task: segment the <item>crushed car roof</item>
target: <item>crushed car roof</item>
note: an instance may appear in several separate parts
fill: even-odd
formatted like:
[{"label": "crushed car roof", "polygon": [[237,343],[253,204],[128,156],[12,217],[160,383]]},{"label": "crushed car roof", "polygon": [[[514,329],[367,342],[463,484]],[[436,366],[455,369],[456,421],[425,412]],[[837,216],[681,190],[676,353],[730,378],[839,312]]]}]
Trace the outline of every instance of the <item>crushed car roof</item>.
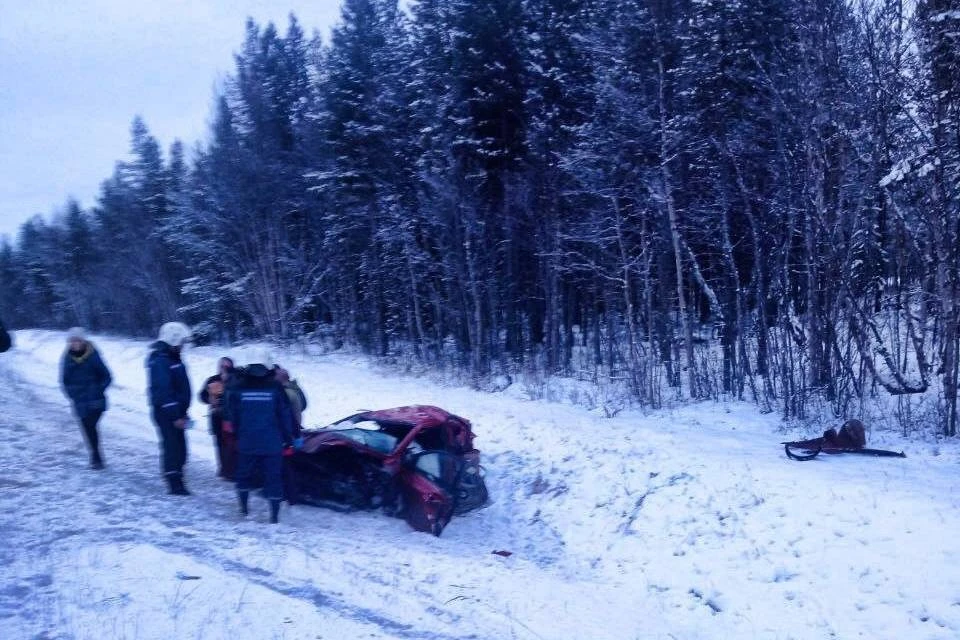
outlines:
[{"label": "crushed car roof", "polygon": [[467,422],[466,420],[435,406],[425,405],[413,405],[381,410],[363,412],[358,415],[366,419],[402,423],[407,423],[413,425],[421,425],[425,427],[431,427],[440,425],[448,421],[452,417]]}]

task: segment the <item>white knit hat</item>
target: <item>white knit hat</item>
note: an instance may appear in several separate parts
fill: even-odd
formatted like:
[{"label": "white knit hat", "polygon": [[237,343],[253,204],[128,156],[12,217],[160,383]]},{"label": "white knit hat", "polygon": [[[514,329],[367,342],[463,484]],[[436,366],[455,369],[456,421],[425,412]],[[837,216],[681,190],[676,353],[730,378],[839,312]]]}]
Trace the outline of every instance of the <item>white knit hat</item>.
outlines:
[{"label": "white knit hat", "polygon": [[66,335],[66,339],[68,342],[73,340],[77,340],[86,341],[87,337],[84,328],[77,326],[68,329]]},{"label": "white knit hat", "polygon": [[179,347],[192,339],[192,333],[189,327],[183,323],[179,322],[168,322],[161,326],[158,337],[158,340],[163,342],[173,347]]}]

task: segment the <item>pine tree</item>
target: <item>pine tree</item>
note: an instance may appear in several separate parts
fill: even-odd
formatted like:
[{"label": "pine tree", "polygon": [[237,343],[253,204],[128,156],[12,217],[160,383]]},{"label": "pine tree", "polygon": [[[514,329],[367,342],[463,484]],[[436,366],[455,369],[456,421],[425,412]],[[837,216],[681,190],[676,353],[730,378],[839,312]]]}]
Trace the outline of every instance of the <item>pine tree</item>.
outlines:
[{"label": "pine tree", "polygon": [[458,247],[462,247],[463,259],[456,267],[459,282],[464,289],[464,307],[472,374],[477,381],[489,372],[492,358],[502,361],[503,351],[499,337],[506,323],[512,325],[508,332],[516,335],[517,319],[513,308],[520,296],[514,287],[520,278],[516,256],[529,253],[529,247],[523,247],[524,229],[518,225],[524,194],[521,172],[527,153],[524,73],[525,47],[523,6],[519,0],[498,0],[491,2],[460,0],[451,3],[451,114],[447,125],[451,127],[456,203],[449,224]]},{"label": "pine tree", "polygon": [[[526,176],[528,195],[523,210],[530,213],[519,222],[530,229],[531,245],[514,251],[514,259],[524,263],[513,268],[518,289],[517,296],[522,296],[525,304],[514,313],[528,317],[528,327],[524,332],[516,319],[508,317],[508,351],[519,350],[522,359],[525,349],[542,346],[547,370],[568,371],[571,365],[574,324],[573,286],[577,286],[567,276],[560,244],[567,225],[577,214],[578,208],[572,200],[563,196],[576,188],[576,182],[562,166],[564,160],[575,147],[577,132],[589,122],[594,108],[595,81],[591,53],[587,44],[596,29],[597,3],[591,0],[536,0],[526,3],[525,39],[528,44],[525,66],[527,138],[528,158]],[[595,329],[598,317],[591,320]],[[523,256],[538,256],[535,260]]]},{"label": "pine tree", "polygon": [[325,257],[336,265],[332,275],[335,294],[330,296],[335,323],[350,341],[383,356],[387,351],[391,329],[390,293],[399,284],[392,281],[400,265],[395,240],[399,232],[395,227],[413,205],[408,164],[404,157],[406,109],[402,83],[407,59],[404,55],[406,35],[402,16],[394,0],[349,0],[342,5],[342,22],[333,32],[330,47],[325,58],[321,99],[316,117],[321,124],[323,148],[312,173],[314,191],[322,195],[325,210],[323,221]]},{"label": "pine tree", "polygon": [[162,232],[169,211],[167,189],[167,173],[159,146],[140,117],[136,117],[131,128],[131,160],[119,162],[113,176],[102,184],[99,204],[93,212],[97,223],[94,243],[110,252],[110,258],[101,263],[97,279],[102,291],[109,291],[114,298],[101,303],[131,310],[128,314],[117,314],[111,324],[133,334],[150,335],[164,322],[177,316],[179,297],[175,270],[176,252]]},{"label": "pine tree", "polygon": [[286,37],[280,37],[272,23],[263,28],[248,20],[244,44],[236,59],[236,72],[218,102],[211,145],[200,151],[190,180],[190,197],[182,202],[174,219],[194,264],[194,273],[184,283],[190,313],[203,320],[226,314],[231,331],[248,323],[258,335],[291,338],[316,290],[317,259],[309,244],[312,219],[316,214],[305,180],[309,127],[306,116],[311,96],[309,60],[310,48],[296,19],[292,15]]}]

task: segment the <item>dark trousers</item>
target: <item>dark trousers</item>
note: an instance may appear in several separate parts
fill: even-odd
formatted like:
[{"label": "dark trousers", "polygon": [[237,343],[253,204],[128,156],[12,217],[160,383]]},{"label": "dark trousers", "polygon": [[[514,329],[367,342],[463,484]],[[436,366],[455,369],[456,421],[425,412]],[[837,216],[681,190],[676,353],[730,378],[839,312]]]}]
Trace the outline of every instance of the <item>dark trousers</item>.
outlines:
[{"label": "dark trousers", "polygon": [[259,485],[255,481],[259,473],[263,480],[263,496],[269,500],[283,500],[282,457],[280,453],[274,454],[252,454],[238,453],[236,479],[237,490],[241,492],[247,492]]},{"label": "dark trousers", "polygon": [[283,467],[283,488],[285,500],[291,505],[300,503],[298,482],[295,470],[291,458],[284,457],[282,461]]},{"label": "dark trousers", "polygon": [[210,413],[210,428],[215,440],[217,460],[218,462],[218,476],[222,477],[229,480],[233,480],[236,472],[236,441],[234,435],[223,431],[223,417],[221,413],[217,412]]},{"label": "dark trousers", "polygon": [[102,462],[99,444],[98,423],[104,411],[93,411],[81,417],[80,420],[84,436],[90,452],[91,462]]},{"label": "dark trousers", "polygon": [[171,420],[154,411],[153,419],[157,427],[160,438],[161,460],[161,467],[164,475],[171,476],[171,475],[182,476],[183,468],[187,459],[187,449],[185,431],[175,426]]}]

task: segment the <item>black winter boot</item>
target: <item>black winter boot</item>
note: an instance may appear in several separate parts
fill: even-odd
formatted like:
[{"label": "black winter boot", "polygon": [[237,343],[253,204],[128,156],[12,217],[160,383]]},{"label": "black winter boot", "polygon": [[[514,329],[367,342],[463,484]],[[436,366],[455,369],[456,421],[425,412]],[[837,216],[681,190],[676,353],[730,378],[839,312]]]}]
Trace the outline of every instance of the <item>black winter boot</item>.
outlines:
[{"label": "black winter boot", "polygon": [[182,475],[178,474],[169,474],[167,477],[169,488],[168,494],[173,495],[191,495],[184,485]]},{"label": "black winter boot", "polygon": [[281,501],[279,500],[270,500],[270,523],[277,524]]},{"label": "black winter boot", "polygon": [[248,509],[249,491],[238,491],[238,495],[240,507],[240,512],[242,516],[248,516]]}]

